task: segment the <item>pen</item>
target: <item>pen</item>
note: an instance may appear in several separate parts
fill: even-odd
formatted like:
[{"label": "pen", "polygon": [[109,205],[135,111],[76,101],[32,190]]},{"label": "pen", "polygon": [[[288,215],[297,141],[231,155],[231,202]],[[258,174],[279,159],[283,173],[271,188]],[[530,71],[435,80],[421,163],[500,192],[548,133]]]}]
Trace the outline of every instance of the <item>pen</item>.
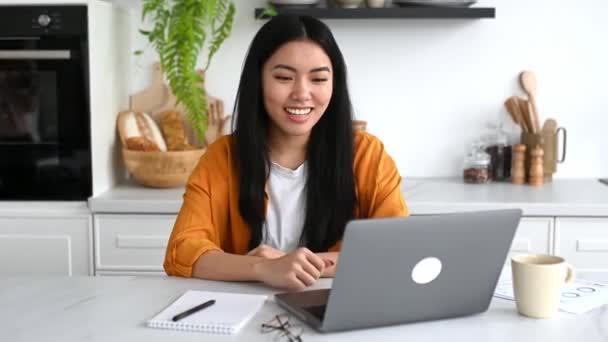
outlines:
[{"label": "pen", "polygon": [[213,299],[196,306],[189,309],[179,314],[175,315],[172,319],[173,322],[178,321],[188,316],[206,308],[216,303]]}]

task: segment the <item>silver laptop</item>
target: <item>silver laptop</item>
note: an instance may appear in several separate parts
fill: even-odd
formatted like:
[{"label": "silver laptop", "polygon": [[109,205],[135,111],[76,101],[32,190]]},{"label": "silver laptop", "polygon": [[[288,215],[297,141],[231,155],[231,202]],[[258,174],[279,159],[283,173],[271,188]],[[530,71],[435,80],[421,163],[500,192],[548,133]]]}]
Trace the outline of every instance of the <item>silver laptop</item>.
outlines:
[{"label": "silver laptop", "polygon": [[326,332],[364,328],[469,315],[486,311],[490,302],[522,214],[521,209],[509,209],[400,218],[354,220],[348,223],[345,232],[337,271],[331,289],[276,294],[277,303],[318,330]]}]

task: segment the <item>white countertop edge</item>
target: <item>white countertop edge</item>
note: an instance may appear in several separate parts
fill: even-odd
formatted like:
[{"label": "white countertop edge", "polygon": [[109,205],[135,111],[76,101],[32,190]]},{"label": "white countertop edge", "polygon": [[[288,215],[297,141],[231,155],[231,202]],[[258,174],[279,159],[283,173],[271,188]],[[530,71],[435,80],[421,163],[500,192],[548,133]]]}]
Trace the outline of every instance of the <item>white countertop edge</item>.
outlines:
[{"label": "white countertop edge", "polygon": [[91,198],[89,201],[89,209],[94,214],[132,213],[133,214],[172,214],[174,215],[178,213],[182,204],[182,199],[176,200],[155,200],[153,201],[128,199],[130,200],[110,199],[99,199]]},{"label": "white countertop edge", "polygon": [[4,217],[16,216],[21,217],[27,216],[36,217],[71,216],[88,216],[91,212],[86,201],[65,202],[39,201],[0,201],[0,214]]},{"label": "white countertop edge", "polygon": [[570,216],[577,217],[608,217],[608,205],[604,204],[593,205],[589,204],[582,205],[560,204],[554,204],[514,203],[474,203],[470,202],[466,203],[442,202],[418,202],[414,200],[407,202],[411,215],[427,215],[467,211],[492,210],[518,208],[523,210],[523,216],[557,216],[566,217]]},{"label": "white countertop edge", "polygon": [[[595,217],[608,217],[608,188],[593,179],[565,180],[537,189],[526,187],[513,187],[506,183],[497,183],[480,186],[463,184],[461,180],[453,178],[424,178],[420,179],[404,178],[401,190],[412,215],[424,215],[464,211],[490,210],[512,208],[521,208],[526,216]],[[113,213],[122,214],[164,214],[177,215],[182,204],[183,189],[151,189],[129,183],[119,185],[100,195],[90,198],[88,202],[90,210],[95,214]],[[588,194],[582,197],[579,192],[569,198],[569,191],[581,191]],[[551,202],[556,195],[558,202]],[[489,193],[497,194],[491,199]],[[504,202],[497,199],[504,198]]]},{"label": "white countertop edge", "polygon": [[[517,208],[523,209],[523,216],[560,216],[565,217],[569,216],[580,217],[608,217],[608,207],[606,204],[590,205],[553,204],[515,203],[465,203],[443,202],[419,202],[415,200],[411,200],[406,202],[409,210],[412,215],[426,215],[467,211],[490,210]],[[154,201],[153,202],[132,200],[119,200],[115,199],[95,200],[91,199],[89,203],[90,210],[95,214],[125,213],[140,214],[177,214],[182,204],[182,200],[176,200]]]}]

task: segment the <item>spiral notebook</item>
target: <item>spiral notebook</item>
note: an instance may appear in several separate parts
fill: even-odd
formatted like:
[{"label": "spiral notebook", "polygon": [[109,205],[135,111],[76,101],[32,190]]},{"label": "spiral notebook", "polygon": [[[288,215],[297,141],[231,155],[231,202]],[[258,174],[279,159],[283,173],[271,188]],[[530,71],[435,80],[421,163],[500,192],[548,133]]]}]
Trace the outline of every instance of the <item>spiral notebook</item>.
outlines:
[{"label": "spiral notebook", "polygon": [[[147,322],[148,327],[156,328],[203,332],[218,334],[236,334],[255,314],[263,305],[268,296],[262,295],[242,294],[238,293],[216,292],[189,290],[182,295],[170,305],[161,312]],[[211,299],[215,300],[215,304],[195,313],[176,322],[171,320],[174,316]]]}]

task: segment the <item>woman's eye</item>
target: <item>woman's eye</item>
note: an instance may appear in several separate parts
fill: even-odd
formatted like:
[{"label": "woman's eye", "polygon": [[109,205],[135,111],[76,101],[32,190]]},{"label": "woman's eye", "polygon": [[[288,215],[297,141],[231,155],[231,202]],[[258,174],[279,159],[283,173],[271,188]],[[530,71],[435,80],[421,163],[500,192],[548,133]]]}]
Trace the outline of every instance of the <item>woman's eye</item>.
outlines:
[{"label": "woman's eye", "polygon": [[277,75],[276,74],[275,79],[282,81],[286,81],[291,80],[291,77]]},{"label": "woman's eye", "polygon": [[313,82],[318,83],[326,82],[329,79],[325,78],[315,78],[314,77]]}]

